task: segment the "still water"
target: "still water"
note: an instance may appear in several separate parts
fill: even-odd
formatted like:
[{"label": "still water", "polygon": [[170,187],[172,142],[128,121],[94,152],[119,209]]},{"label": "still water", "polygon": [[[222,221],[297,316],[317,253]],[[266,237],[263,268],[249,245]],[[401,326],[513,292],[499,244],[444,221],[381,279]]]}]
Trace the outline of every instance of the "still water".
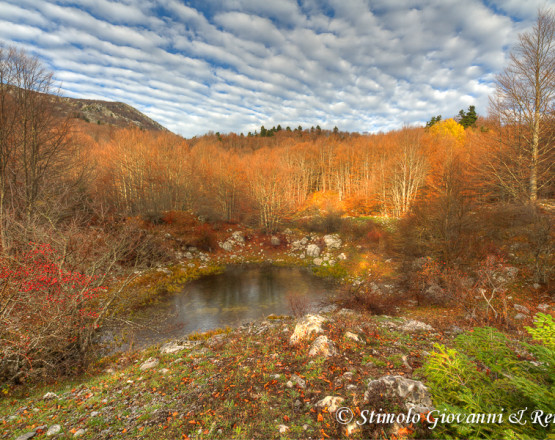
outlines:
[{"label": "still water", "polygon": [[117,350],[127,350],[131,344],[135,348],[140,348],[173,338],[178,338],[196,331],[203,331],[228,326],[232,327],[263,318],[271,314],[282,315],[292,315],[291,296],[296,304],[302,303],[309,311],[320,307],[337,288],[332,281],[316,277],[304,268],[292,268],[269,266],[230,266],[221,274],[209,276],[196,280],[184,286],[182,292],[164,298],[159,302],[142,310],[139,316],[132,318],[129,323],[107,331],[103,339],[110,340],[117,336],[119,341],[121,332],[125,333],[124,341]]}]

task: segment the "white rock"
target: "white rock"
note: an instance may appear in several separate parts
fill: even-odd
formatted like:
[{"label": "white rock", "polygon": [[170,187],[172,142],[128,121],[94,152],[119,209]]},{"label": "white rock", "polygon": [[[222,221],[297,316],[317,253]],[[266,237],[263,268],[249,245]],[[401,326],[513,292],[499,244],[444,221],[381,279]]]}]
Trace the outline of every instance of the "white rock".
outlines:
[{"label": "white rock", "polygon": [[321,266],[323,263],[322,259],[320,258],[314,258],[313,263],[313,264],[317,266]]},{"label": "white rock", "polygon": [[327,408],[330,414],[331,413],[335,413],[339,408],[342,403],[345,399],[341,397],[333,396],[326,396],[325,398],[317,402],[316,405],[317,408]]},{"label": "white rock", "polygon": [[408,332],[434,331],[433,327],[425,323],[419,321],[413,320],[408,320],[398,328],[400,329],[400,330]]},{"label": "white rock", "polygon": [[150,369],[155,367],[159,364],[159,360],[151,357],[152,358],[147,359],[140,367],[140,370],[145,370]]},{"label": "white rock", "polygon": [[160,348],[160,353],[165,354],[175,353],[184,350],[186,347],[182,345],[177,344],[177,343],[173,341],[165,344]]},{"label": "white rock", "polygon": [[283,425],[282,424],[278,426],[279,430],[280,433],[283,434],[287,432],[291,428],[287,427],[289,426]]},{"label": "white rock", "polygon": [[46,433],[47,436],[52,436],[58,434],[60,431],[61,433],[61,426],[57,424],[50,426],[50,427]]},{"label": "white rock", "polygon": [[48,393],[44,394],[43,399],[44,400],[58,399],[58,395],[52,392],[46,392]]},{"label": "white rock", "polygon": [[311,334],[316,333],[323,333],[322,325],[327,319],[319,315],[312,315],[310,314],[305,316],[300,320],[297,323],[290,339],[290,344],[294,345],[310,337]]},{"label": "white rock", "polygon": [[230,240],[233,240],[237,242],[238,243],[243,243],[245,242],[244,233],[243,231],[237,231],[233,232]]},{"label": "white rock", "polygon": [[281,243],[280,238],[276,236],[272,236],[270,240],[272,246],[279,246]]},{"label": "white rock", "polygon": [[78,430],[74,433],[74,437],[79,437],[85,434],[86,431],[82,428]]},{"label": "white rock", "polygon": [[313,343],[310,348],[308,354],[310,356],[319,356],[330,357],[335,356],[339,354],[337,349],[332,341],[325,336],[319,336]]},{"label": "white rock", "polygon": [[337,234],[331,234],[323,236],[323,239],[328,249],[339,249],[343,243]]},{"label": "white rock", "polygon": [[380,399],[385,399],[393,397],[398,397],[402,399],[406,410],[412,409],[416,412],[426,413],[434,409],[431,397],[427,387],[421,382],[409,379],[402,376],[384,376],[379,379],[370,381],[364,396],[366,403],[372,398],[376,398],[375,394],[380,392]]},{"label": "white rock", "polygon": [[344,253],[340,253],[342,254],[339,254],[338,259],[341,260],[346,260],[347,258],[347,257]]},{"label": "white rock", "polygon": [[530,310],[526,307],[518,304],[514,304],[514,308],[519,312],[525,314],[530,314]]},{"label": "white rock", "polygon": [[550,306],[549,304],[539,304],[537,307],[538,309],[542,311],[546,311],[549,310]]},{"label": "white rock", "polygon": [[361,342],[361,340],[358,335],[351,332],[347,331],[344,336],[347,338],[351,339],[357,342]]},{"label": "white rock", "polygon": [[321,250],[318,245],[314,244],[311,244],[307,246],[306,252],[306,256],[315,258],[320,256]]}]

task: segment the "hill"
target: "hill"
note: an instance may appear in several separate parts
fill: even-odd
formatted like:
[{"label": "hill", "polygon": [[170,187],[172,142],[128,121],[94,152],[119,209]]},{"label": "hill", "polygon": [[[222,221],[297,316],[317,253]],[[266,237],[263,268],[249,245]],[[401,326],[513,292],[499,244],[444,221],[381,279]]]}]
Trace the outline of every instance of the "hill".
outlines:
[{"label": "hill", "polygon": [[123,102],[116,102],[97,100],[82,99],[63,97],[52,95],[52,99],[56,110],[60,115],[78,118],[90,123],[109,125],[123,128],[131,126],[136,126],[144,130],[159,131],[167,131],[167,129],[135,108]]}]

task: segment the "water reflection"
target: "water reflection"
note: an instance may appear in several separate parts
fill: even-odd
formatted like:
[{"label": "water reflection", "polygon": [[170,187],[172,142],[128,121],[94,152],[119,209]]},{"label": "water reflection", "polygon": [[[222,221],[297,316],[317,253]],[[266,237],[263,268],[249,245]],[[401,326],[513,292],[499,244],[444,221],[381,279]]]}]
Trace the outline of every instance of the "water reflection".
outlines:
[{"label": "water reflection", "polygon": [[140,317],[133,319],[134,326],[126,327],[126,342],[119,349],[127,349],[132,340],[135,347],[142,347],[171,338],[176,338],[195,331],[203,331],[226,326],[236,326],[242,323],[260,319],[270,314],[291,314],[288,297],[294,295],[313,308],[321,304],[334,288],[331,282],[314,276],[303,268],[263,267],[244,267],[236,266],[227,268],[224,273],[203,278],[187,284],[182,292],[167,298],[145,310]]}]

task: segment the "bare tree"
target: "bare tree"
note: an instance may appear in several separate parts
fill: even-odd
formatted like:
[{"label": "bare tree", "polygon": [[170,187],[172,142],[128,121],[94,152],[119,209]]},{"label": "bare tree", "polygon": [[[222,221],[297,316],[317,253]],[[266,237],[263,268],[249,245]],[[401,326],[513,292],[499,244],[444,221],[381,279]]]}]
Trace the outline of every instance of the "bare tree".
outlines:
[{"label": "bare tree", "polygon": [[75,170],[72,166],[77,159],[74,148],[76,144],[72,142],[69,118],[61,118],[56,115],[51,94],[55,92],[52,74],[43,67],[37,58],[28,56],[26,52],[13,48],[0,48],[0,219],[2,247],[6,249],[7,214],[25,219],[30,224],[40,201],[48,205],[48,199],[59,185],[65,186],[71,174],[75,174]]},{"label": "bare tree", "polygon": [[514,152],[507,161],[502,158],[498,166],[493,167],[501,182],[505,186],[511,183],[518,187],[522,173],[514,171],[511,164],[515,156],[517,162],[525,161],[528,172],[528,198],[532,203],[537,200],[539,190],[549,185],[553,179],[553,165],[551,153],[553,149],[553,138],[548,132],[549,121],[553,119],[555,91],[555,12],[551,9],[539,10],[537,21],[531,31],[519,34],[519,43],[511,54],[509,66],[497,77],[496,92],[490,103],[493,114],[499,119],[501,132],[507,127],[518,128],[517,136],[500,137],[501,141],[508,140]]}]

